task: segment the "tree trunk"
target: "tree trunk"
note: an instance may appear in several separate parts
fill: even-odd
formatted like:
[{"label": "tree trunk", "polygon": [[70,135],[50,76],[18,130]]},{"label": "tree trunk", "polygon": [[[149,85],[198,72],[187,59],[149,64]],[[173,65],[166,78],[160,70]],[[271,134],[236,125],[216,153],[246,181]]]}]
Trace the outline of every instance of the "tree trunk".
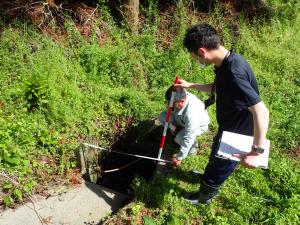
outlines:
[{"label": "tree trunk", "polygon": [[132,33],[136,34],[138,33],[139,23],[139,0],[125,0],[125,11],[124,9],[126,23],[128,28]]}]

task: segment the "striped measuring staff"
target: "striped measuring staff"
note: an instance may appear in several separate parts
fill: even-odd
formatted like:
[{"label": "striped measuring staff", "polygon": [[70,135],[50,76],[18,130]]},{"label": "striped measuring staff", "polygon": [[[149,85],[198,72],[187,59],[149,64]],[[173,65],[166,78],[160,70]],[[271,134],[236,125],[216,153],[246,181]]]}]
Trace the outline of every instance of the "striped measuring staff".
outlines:
[{"label": "striped measuring staff", "polygon": [[[173,88],[170,101],[169,102],[167,114],[166,119],[164,126],[163,134],[160,145],[159,149],[158,158],[159,159],[161,158],[162,150],[163,149],[166,137],[167,130],[169,125],[169,121],[172,110],[173,105],[175,96],[176,94],[176,88],[174,85]],[[178,84],[179,78],[179,76],[176,76],[176,78],[173,85]]]}]

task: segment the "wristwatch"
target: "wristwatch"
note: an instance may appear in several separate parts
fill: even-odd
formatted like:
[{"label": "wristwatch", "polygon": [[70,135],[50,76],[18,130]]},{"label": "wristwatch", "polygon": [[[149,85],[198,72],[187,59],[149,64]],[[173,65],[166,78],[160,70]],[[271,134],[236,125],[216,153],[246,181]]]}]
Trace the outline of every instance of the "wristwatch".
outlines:
[{"label": "wristwatch", "polygon": [[252,151],[258,154],[260,154],[264,153],[265,149],[261,147],[258,147],[253,145],[252,147]]}]

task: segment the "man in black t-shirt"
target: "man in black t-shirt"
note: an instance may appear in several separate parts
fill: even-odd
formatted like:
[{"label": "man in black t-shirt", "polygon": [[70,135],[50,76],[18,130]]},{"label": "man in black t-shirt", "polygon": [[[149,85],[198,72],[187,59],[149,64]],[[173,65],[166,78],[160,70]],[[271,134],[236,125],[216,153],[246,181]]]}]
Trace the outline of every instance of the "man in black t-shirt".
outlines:
[{"label": "man in black t-shirt", "polygon": [[261,100],[256,79],[247,61],[240,55],[234,52],[228,50],[220,44],[220,39],[215,29],[207,24],[201,24],[191,27],[187,32],[184,40],[184,44],[193,58],[199,62],[203,67],[211,64],[215,65],[215,79],[214,84],[200,84],[190,83],[180,79],[178,86],[186,88],[194,88],[206,92],[216,93],[216,108],[217,120],[219,127],[213,143],[209,161],[201,178],[199,191],[195,193],[189,193],[184,197],[193,204],[204,203],[209,203],[217,193],[222,184],[234,170],[237,164],[236,162],[218,158],[215,156],[220,138],[223,131],[229,131],[254,137],[252,151],[245,155],[238,155],[241,159],[241,164],[249,168],[253,168],[255,160],[264,150],[262,146],[265,140],[269,121],[269,111]]}]

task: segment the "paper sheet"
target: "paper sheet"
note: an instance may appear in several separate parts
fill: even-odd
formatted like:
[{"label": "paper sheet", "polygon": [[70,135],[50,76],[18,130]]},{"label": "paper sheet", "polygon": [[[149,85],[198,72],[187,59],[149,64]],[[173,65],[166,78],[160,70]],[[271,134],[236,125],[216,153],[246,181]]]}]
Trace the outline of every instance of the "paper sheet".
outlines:
[{"label": "paper sheet", "polygon": [[[235,161],[240,161],[240,159],[236,157],[232,156],[232,154],[243,154],[251,152],[251,150],[253,142],[253,137],[230,132],[226,131],[224,131],[222,135],[221,141],[219,147],[217,155],[217,157],[223,158]],[[257,158],[256,164],[256,167],[267,168],[268,168],[268,162],[269,154],[270,142],[267,138],[266,140],[262,147],[266,150]]]}]

